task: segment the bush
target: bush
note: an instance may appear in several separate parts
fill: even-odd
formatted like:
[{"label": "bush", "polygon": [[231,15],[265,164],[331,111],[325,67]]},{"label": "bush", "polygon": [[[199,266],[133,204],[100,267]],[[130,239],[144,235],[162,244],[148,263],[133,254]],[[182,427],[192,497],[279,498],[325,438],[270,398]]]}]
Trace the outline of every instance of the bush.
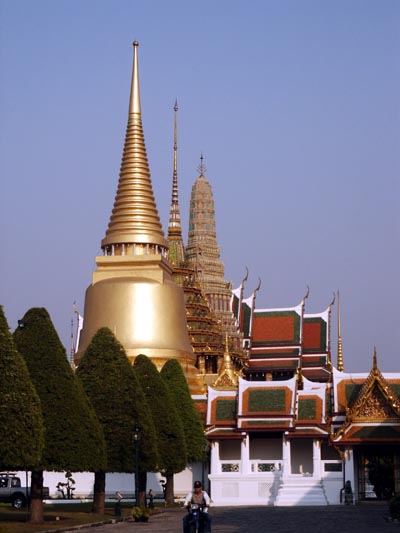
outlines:
[{"label": "bush", "polygon": [[391,500],[389,504],[389,509],[391,518],[394,519],[400,520],[400,495],[398,495]]},{"label": "bush", "polygon": [[148,518],[151,516],[152,512],[152,510],[147,507],[141,506],[143,507],[139,507],[135,506],[132,510],[132,517],[136,519],[139,519],[143,517]]}]

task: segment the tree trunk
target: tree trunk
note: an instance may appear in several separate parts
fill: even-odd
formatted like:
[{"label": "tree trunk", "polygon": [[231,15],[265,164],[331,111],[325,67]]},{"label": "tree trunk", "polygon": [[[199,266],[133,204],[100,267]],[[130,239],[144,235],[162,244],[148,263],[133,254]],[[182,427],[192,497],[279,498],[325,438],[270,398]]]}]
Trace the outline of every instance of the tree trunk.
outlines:
[{"label": "tree trunk", "polygon": [[31,489],[30,512],[30,523],[35,524],[41,524],[44,522],[43,509],[43,501],[42,496],[43,490],[43,470],[37,471],[32,471],[31,476]]},{"label": "tree trunk", "polygon": [[140,470],[139,475],[139,495],[140,505],[142,506],[146,506],[146,501],[147,481],[147,472],[145,471]]},{"label": "tree trunk", "polygon": [[167,504],[173,504],[174,502],[174,475],[169,473],[166,473],[165,478],[166,476],[166,487],[165,500]]},{"label": "tree trunk", "polygon": [[105,486],[106,476],[105,472],[99,471],[101,472],[95,472],[94,485],[94,490],[92,512],[94,513],[101,514],[105,514]]}]

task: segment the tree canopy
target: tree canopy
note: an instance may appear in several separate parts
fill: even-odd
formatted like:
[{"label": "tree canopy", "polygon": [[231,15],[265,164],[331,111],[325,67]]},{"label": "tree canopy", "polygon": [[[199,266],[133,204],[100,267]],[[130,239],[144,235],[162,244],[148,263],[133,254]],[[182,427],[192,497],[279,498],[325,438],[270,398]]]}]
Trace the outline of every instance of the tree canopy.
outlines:
[{"label": "tree canopy", "polygon": [[18,350],[24,358],[32,381],[40,398],[45,430],[45,442],[40,466],[40,470],[73,471],[94,471],[105,466],[105,445],[102,430],[95,413],[84,392],[81,384],[76,378],[67,360],[66,353],[46,309],[42,308],[32,308],[24,316],[13,336]]},{"label": "tree canopy", "polygon": [[164,381],[153,362],[149,358],[144,355],[139,355],[135,360],[134,367],[151,411],[157,434],[157,446],[160,459],[159,470],[167,474],[177,473],[181,471],[185,468],[187,461],[187,455],[184,435],[181,421],[178,415],[173,401]]},{"label": "tree canopy", "polygon": [[76,374],[81,381],[85,391],[91,402],[102,425],[106,442],[107,456],[106,470],[110,472],[131,472],[135,471],[134,441],[133,437],[136,426],[146,446],[139,447],[139,456],[141,467],[149,471],[157,470],[158,460],[155,427],[145,396],[135,373],[126,355],[124,348],[108,328],[102,328],[98,330],[80,361]]},{"label": "tree canopy", "polygon": [[18,353],[5,316],[2,306],[0,306],[0,440],[0,470],[22,470],[35,468],[40,462],[44,443],[43,434],[44,430],[40,402],[39,398],[31,381],[26,364],[22,356]]},{"label": "tree canopy", "polygon": [[175,405],[178,414],[182,423],[185,439],[188,463],[204,459],[206,440],[204,436],[204,428],[199,414],[191,397],[188,385],[181,366],[177,360],[171,359],[166,362],[161,371],[161,376],[167,386]]}]

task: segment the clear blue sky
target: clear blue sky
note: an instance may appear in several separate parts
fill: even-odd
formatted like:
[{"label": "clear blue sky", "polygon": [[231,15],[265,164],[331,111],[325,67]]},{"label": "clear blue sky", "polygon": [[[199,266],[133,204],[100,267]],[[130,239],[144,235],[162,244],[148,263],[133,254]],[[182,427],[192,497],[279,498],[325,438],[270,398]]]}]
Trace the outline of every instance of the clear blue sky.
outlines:
[{"label": "clear blue sky", "polygon": [[[274,1],[204,1],[0,0],[0,90],[1,254],[0,299],[12,329],[31,306],[46,306],[66,348],[70,350],[70,322],[74,300],[83,313],[84,294],[90,280],[113,206],[126,127],[132,59],[132,40],[138,40],[143,121],[154,191],[165,232],[168,223],[173,159],[173,103],[179,99],[178,162],[181,212],[186,240],[190,190],[196,176],[200,153],[204,152],[207,176],[214,190],[218,240],[228,279],[238,286],[248,266],[250,273],[246,296],[263,280],[256,305],[261,308],[296,306],[310,285],[307,313],[324,311],[338,288],[341,292],[342,328],[345,370],[367,372],[371,369],[373,349],[377,345],[379,367],[386,372],[400,372],[400,249],[400,2],[396,0]],[[332,345],[336,362],[336,310],[334,306]]]}]

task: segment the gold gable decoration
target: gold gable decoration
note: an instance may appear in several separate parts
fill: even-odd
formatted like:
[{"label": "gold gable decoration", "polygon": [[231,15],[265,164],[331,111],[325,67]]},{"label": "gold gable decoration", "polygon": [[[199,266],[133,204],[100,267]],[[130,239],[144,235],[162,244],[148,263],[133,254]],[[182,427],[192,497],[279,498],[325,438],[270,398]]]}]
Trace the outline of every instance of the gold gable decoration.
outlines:
[{"label": "gold gable decoration", "polygon": [[225,349],[223,362],[219,373],[217,378],[213,385],[216,389],[232,390],[236,390],[238,387],[238,382],[239,374],[234,368],[229,351],[228,333],[226,331]]},{"label": "gold gable decoration", "polygon": [[373,359],[373,367],[360,390],[357,398],[352,407],[347,410],[347,418],[354,419],[383,420],[388,420],[393,419],[397,421],[400,416],[400,401],[383,376],[377,366],[377,356],[375,347]]},{"label": "gold gable decoration", "polygon": [[365,419],[366,420],[387,420],[393,418],[393,409],[391,405],[387,403],[386,399],[380,390],[378,386],[375,386],[368,397],[366,402],[364,401],[359,410],[356,416],[357,420]]},{"label": "gold gable decoration", "polygon": [[373,367],[361,388],[357,398],[352,407],[346,409],[346,419],[342,426],[336,433],[332,435],[333,440],[343,437],[347,430],[355,422],[360,423],[389,423],[400,424],[400,401],[378,368],[377,361],[376,348],[375,347],[373,358]]}]

